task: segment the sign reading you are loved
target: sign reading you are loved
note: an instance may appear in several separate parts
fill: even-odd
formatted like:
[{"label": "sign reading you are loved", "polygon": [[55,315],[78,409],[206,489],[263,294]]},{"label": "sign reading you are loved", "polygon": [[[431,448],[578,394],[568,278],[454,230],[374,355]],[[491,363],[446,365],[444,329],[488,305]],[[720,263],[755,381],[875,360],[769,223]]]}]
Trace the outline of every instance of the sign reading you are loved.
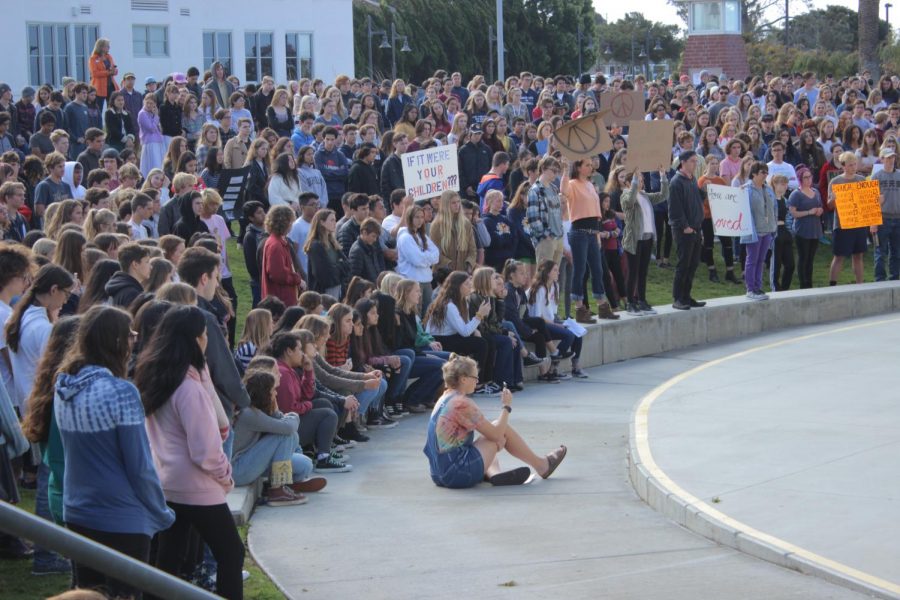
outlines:
[{"label": "sign reading you are loved", "polygon": [[740,188],[713,184],[709,184],[706,189],[714,228],[715,235],[721,236],[738,237],[752,234],[753,226],[747,190]]},{"label": "sign reading you are loved", "polygon": [[405,188],[408,194],[417,199],[424,199],[440,196],[443,192],[448,190],[459,191],[459,176],[457,152],[457,144],[452,144],[411,152],[401,155]]},{"label": "sign reading you are loved", "polygon": [[883,223],[880,201],[880,186],[878,180],[832,185],[832,190],[834,194],[841,228],[846,229],[879,225]]}]

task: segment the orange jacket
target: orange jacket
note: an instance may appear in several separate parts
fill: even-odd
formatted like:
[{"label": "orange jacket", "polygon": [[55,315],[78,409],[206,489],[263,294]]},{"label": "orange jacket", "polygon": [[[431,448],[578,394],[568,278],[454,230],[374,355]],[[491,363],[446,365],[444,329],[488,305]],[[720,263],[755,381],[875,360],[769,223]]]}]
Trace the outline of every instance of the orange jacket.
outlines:
[{"label": "orange jacket", "polygon": [[[113,77],[114,70],[106,68],[104,64],[104,57],[97,54],[92,54],[89,62],[89,66],[91,77],[91,84],[97,91],[97,97],[107,98],[108,79],[112,79],[113,89],[117,91],[120,88]],[[106,54],[111,66],[115,67],[116,63],[110,54]]]}]

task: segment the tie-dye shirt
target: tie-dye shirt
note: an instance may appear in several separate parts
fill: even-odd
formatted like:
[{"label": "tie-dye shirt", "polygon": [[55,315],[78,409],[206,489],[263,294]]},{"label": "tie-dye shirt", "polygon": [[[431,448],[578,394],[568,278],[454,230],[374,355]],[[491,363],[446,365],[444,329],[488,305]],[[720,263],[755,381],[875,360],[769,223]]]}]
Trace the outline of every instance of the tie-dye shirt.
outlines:
[{"label": "tie-dye shirt", "polygon": [[451,392],[451,396],[445,400],[439,402],[435,408],[435,414],[432,419],[438,452],[445,453],[466,444],[471,445],[473,441],[474,431],[484,417],[477,405],[465,396]]}]

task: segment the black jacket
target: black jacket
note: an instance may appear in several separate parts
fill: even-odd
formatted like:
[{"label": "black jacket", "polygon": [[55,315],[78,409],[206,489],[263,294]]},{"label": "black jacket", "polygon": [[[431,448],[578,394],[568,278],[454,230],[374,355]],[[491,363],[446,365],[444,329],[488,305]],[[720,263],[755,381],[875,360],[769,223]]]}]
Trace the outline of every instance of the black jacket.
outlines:
[{"label": "black jacket", "polygon": [[134,301],[134,299],[144,291],[140,283],[133,277],[126,272],[122,271],[118,271],[110,278],[105,287],[105,291],[110,298],[111,302],[116,306],[126,308]]},{"label": "black jacket", "polygon": [[[267,109],[270,105],[275,91],[274,89],[267,95],[263,94],[261,89],[250,97],[249,106],[247,107],[250,111],[253,119],[258,131],[268,126]],[[293,128],[293,122],[290,127]]]},{"label": "black jacket", "polygon": [[[345,256],[349,256],[350,251],[353,245],[357,240],[360,233],[360,226],[353,218],[348,218],[347,220],[337,233],[337,239]],[[369,281],[375,281],[373,279]]]},{"label": "black jacket", "polygon": [[357,239],[352,245],[349,253],[350,271],[351,276],[359,276],[371,282],[375,282],[381,272],[386,270],[385,260],[380,246],[377,240],[375,244],[371,245],[364,243],[361,239]]},{"label": "black jacket", "polygon": [[521,319],[521,308],[527,301],[524,291],[515,287],[510,283],[506,283],[507,295],[504,301],[504,320],[511,322],[514,326],[516,330],[522,338],[530,338],[535,331]]},{"label": "black jacket", "polygon": [[466,191],[470,186],[474,194],[477,189],[481,179],[491,168],[493,154],[488,146],[482,142],[476,144],[469,142],[460,149],[458,154],[459,162],[460,190],[463,196],[477,199],[477,194],[470,196]]},{"label": "black jacket", "polygon": [[[350,168],[348,176],[348,184],[347,189],[349,192],[362,193],[369,195],[377,195],[380,191],[377,174],[373,166],[367,164],[361,160],[355,160]],[[386,205],[389,203],[389,196],[383,197]]]},{"label": "black jacket", "polygon": [[257,227],[251,223],[247,227],[242,243],[242,248],[248,274],[251,280],[258,282],[260,281],[260,269],[259,264],[258,249],[264,245],[264,241],[268,234],[264,230]]},{"label": "black jacket", "polygon": [[182,238],[187,244],[193,234],[199,232],[208,233],[209,230],[205,223],[199,217],[193,213],[191,197],[188,193],[177,198],[171,202],[179,201],[178,208],[180,216],[173,229],[172,233]]},{"label": "black jacket", "polygon": [[183,110],[177,105],[165,101],[160,104],[159,112],[160,124],[162,135],[172,137],[177,136],[181,136],[183,132],[182,123],[182,118]]},{"label": "black jacket", "polygon": [[348,272],[346,261],[340,250],[328,248],[320,241],[316,240],[312,242],[308,253],[309,289],[323,294],[328,289],[345,283],[343,273]]},{"label": "black jacket", "polygon": [[703,202],[700,190],[696,181],[692,178],[686,177],[679,172],[670,180],[668,206],[669,222],[673,230],[680,232],[689,227],[698,232],[701,228],[704,216],[703,211]]},{"label": "black jacket", "polygon": [[107,136],[107,143],[115,148],[120,148],[124,146],[124,135],[131,135],[136,137],[132,119],[129,113],[125,112],[119,113],[111,110],[107,110],[104,115],[105,129]]},{"label": "black jacket", "polygon": [[381,197],[388,203],[392,192],[396,189],[405,189],[403,174],[402,164],[400,156],[393,153],[383,162],[380,181],[381,189]]},{"label": "black jacket", "polygon": [[250,169],[244,195],[235,206],[235,214],[239,216],[242,215],[241,209],[245,201],[255,200],[262,203],[268,212],[269,207],[267,187],[269,175],[267,169],[256,160],[252,160],[250,164]]}]

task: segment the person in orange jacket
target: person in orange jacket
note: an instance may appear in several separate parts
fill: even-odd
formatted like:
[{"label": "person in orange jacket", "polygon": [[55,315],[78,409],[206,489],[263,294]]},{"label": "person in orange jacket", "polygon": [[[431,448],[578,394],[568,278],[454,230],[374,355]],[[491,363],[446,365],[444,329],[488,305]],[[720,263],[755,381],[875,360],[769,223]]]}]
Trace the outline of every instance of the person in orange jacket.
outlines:
[{"label": "person in orange jacket", "polygon": [[97,97],[102,111],[110,95],[120,88],[113,77],[119,73],[113,57],[109,54],[110,42],[108,38],[97,38],[89,63],[91,78],[91,84],[97,91]]}]

